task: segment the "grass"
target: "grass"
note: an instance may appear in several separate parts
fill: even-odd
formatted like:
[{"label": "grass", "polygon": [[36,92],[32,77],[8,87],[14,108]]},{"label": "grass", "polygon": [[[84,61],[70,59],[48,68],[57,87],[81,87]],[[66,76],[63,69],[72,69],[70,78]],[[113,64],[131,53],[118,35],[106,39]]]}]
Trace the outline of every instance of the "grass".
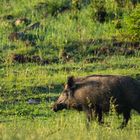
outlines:
[{"label": "grass", "polygon": [[52,140],[56,139],[57,140],[66,139],[71,140],[69,139],[80,140],[90,139],[94,140],[103,139],[107,140],[116,139],[123,139],[123,140],[127,139],[138,140],[140,135],[139,129],[139,125],[140,121],[138,115],[133,116],[131,121],[127,127],[128,128],[122,129],[124,130],[118,129],[116,129],[121,120],[117,118],[117,117],[113,115],[109,117],[105,117],[105,119],[106,123],[102,126],[98,125],[97,122],[93,121],[91,125],[89,130],[86,129],[85,124],[85,117],[83,113],[79,113],[74,111],[66,111],[68,112],[63,111],[63,112],[57,114],[57,115],[52,113],[51,117],[44,117],[32,119],[27,118],[23,117],[17,118],[19,117],[12,118],[12,117],[6,122],[1,124],[2,136],[3,139],[24,139],[45,140],[47,139]]},{"label": "grass", "polygon": [[78,63],[60,64],[54,64],[46,66],[40,66],[33,64],[27,64],[25,65],[19,64],[11,66],[6,66],[1,69],[1,77],[3,77],[2,82],[2,87],[5,89],[12,89],[13,86],[15,86],[14,89],[20,90],[24,88],[24,87],[41,86],[49,85],[54,84],[54,85],[59,84],[65,83],[67,75],[73,75],[78,76],[80,73],[81,77],[82,75],[97,74],[114,74],[127,75],[131,75],[135,77],[136,74],[139,74],[140,66],[139,62],[140,58],[138,57],[129,57],[127,58],[123,56],[116,56],[114,57],[106,57],[103,62],[87,63],[87,64],[82,62]]},{"label": "grass", "polygon": [[[130,75],[134,77],[138,74],[140,70],[139,57],[118,57],[116,56],[109,59],[109,61],[107,57],[102,63],[97,62],[92,64],[90,63],[85,64],[81,62],[76,64],[75,63],[63,64],[56,64],[45,66],[40,66],[32,64],[22,65],[17,64],[9,67],[5,67],[0,75],[5,77],[2,79],[2,86],[1,91],[4,87],[7,93],[3,94],[1,102],[1,112],[2,116],[0,117],[1,123],[0,122],[1,135],[2,139],[6,140],[10,139],[31,139],[44,140],[48,139],[52,140],[57,139],[73,139],[77,140],[94,139],[103,139],[107,140],[114,139],[129,139],[138,140],[140,135],[139,130],[139,126],[140,120],[138,114],[134,113],[133,114],[128,126],[123,130],[117,129],[122,120],[117,118],[115,114],[109,116],[105,116],[105,122],[106,122],[104,126],[99,126],[97,122],[94,120],[89,131],[86,128],[85,121],[85,117],[84,113],[79,113],[75,111],[64,111],[57,113],[51,112],[51,107],[53,103],[56,99],[63,88],[63,83],[65,83],[67,76],[72,75],[77,76],[81,75],[98,74],[113,74]],[[41,104],[37,105],[30,105],[27,101],[31,98],[41,98]],[[48,97],[57,97],[49,101],[45,99]]]}]

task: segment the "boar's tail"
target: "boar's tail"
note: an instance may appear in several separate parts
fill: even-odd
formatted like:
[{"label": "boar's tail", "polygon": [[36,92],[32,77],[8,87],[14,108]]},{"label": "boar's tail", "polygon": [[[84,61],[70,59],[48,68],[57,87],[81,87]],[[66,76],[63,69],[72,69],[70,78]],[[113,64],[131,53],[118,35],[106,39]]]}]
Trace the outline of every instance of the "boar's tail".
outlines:
[{"label": "boar's tail", "polygon": [[133,105],[133,109],[137,111],[139,114],[140,112],[140,94],[139,97],[135,102]]}]

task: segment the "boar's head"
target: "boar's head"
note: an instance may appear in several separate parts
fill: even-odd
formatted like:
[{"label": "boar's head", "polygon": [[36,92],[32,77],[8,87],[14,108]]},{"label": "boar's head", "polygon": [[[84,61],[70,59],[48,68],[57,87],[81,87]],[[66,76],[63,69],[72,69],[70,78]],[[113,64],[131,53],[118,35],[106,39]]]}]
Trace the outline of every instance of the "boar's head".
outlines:
[{"label": "boar's head", "polygon": [[66,109],[79,107],[80,110],[80,105],[77,104],[75,99],[73,95],[74,95],[74,90],[75,86],[74,77],[72,76],[70,77],[68,77],[67,83],[63,91],[59,97],[58,99],[53,106],[52,110],[56,112],[63,109]]}]

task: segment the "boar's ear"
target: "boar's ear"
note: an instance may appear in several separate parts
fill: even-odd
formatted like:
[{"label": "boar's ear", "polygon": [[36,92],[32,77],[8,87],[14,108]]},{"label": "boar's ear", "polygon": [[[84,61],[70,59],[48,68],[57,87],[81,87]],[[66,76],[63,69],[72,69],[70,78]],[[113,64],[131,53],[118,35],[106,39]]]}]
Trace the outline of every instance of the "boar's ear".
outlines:
[{"label": "boar's ear", "polygon": [[72,76],[68,77],[68,79],[67,84],[69,88],[72,88],[73,87],[75,83],[74,80],[74,76]]}]

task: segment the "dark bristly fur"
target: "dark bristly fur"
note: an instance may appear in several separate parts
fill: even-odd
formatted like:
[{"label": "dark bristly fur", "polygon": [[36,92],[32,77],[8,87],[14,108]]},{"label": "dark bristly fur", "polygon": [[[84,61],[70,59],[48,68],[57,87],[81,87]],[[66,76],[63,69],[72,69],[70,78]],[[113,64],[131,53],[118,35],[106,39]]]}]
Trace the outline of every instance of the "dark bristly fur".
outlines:
[{"label": "dark bristly fur", "polygon": [[136,110],[139,114],[140,112],[140,83],[136,80],[128,76],[110,75],[91,75],[91,76],[75,78],[73,76],[69,77],[66,85],[62,93],[56,102],[53,107],[53,110],[56,111],[61,110],[65,108],[68,109],[72,108],[76,109],[80,111],[85,111],[86,113],[88,122],[89,122],[93,119],[92,114],[94,110],[95,114],[98,118],[98,123],[102,123],[103,116],[102,114],[110,111],[110,102],[113,101],[115,108],[116,112],[119,114],[123,114],[123,121],[121,125],[121,128],[125,127],[127,124],[130,118],[130,113],[132,109]]}]

